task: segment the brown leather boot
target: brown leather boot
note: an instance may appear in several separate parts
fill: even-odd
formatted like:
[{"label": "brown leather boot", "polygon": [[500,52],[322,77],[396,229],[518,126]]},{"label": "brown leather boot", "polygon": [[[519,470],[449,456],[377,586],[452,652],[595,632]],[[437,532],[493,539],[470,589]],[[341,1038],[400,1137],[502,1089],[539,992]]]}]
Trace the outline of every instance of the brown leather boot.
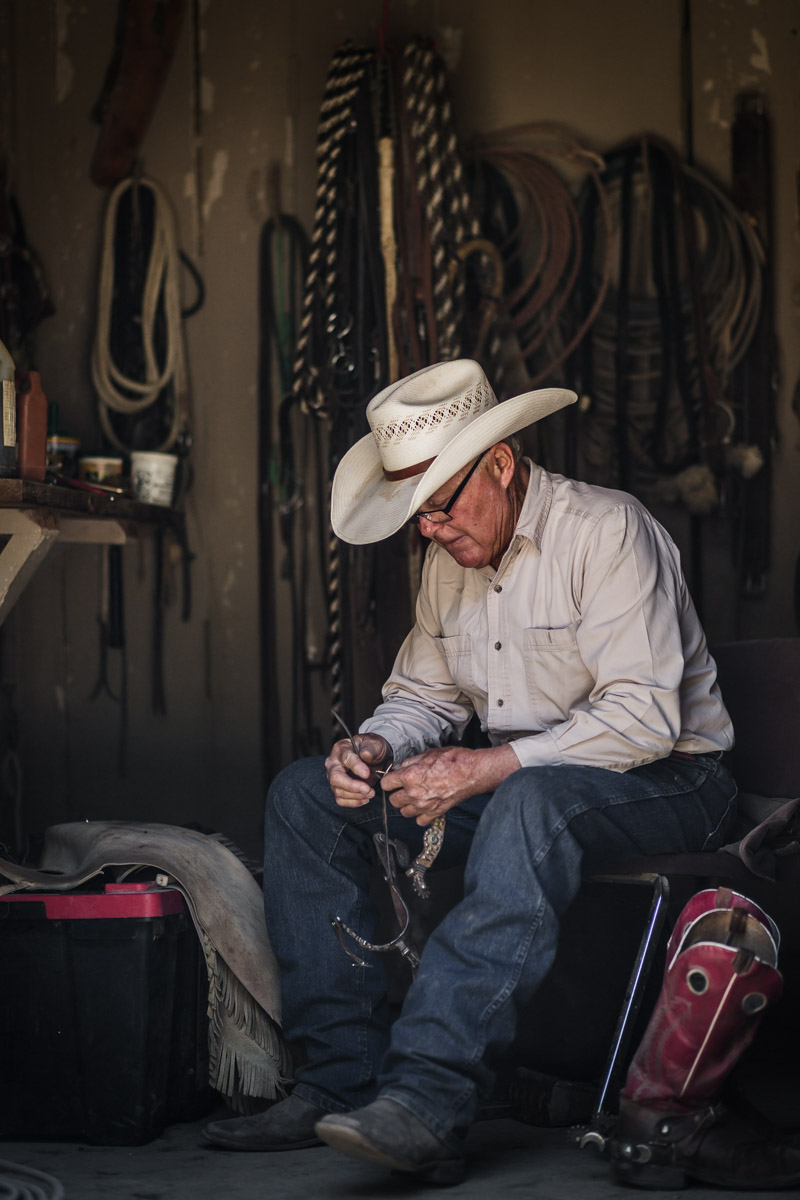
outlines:
[{"label": "brown leather boot", "polygon": [[800,1135],[787,1135],[774,1130],[762,1130],[720,1105],[681,1113],[662,1112],[622,1099],[618,1132],[611,1145],[614,1175],[618,1183],[649,1189],[682,1189],[692,1180],[736,1190],[785,1188],[800,1183]]}]

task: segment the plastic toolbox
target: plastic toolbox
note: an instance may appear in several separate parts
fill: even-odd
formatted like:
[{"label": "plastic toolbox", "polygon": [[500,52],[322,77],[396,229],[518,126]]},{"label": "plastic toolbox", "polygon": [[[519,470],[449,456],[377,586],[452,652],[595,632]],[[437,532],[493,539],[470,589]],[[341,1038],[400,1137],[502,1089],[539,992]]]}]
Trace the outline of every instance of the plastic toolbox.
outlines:
[{"label": "plastic toolbox", "polygon": [[101,890],[48,894],[40,892],[16,893],[0,898],[0,1053],[2,1057],[2,1085],[0,1089],[0,1136],[20,1140],[83,1140],[92,1144],[137,1145],[155,1138],[169,1122],[194,1119],[210,1109],[215,1095],[208,1086],[206,965],[181,891],[151,882],[106,883]]}]

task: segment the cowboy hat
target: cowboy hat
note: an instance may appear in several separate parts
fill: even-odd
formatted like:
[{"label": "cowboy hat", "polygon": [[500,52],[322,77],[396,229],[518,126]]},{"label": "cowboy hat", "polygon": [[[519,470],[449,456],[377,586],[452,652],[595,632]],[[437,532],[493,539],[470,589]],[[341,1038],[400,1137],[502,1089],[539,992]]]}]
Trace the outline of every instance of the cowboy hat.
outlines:
[{"label": "cowboy hat", "polygon": [[366,414],[371,430],[344,454],[333,477],[331,500],[331,523],[336,536],[354,545],[378,542],[394,534],[445,482],[485,450],[532,423],[576,401],[576,393],[560,388],[539,389],[498,402],[480,365],[469,358],[430,365],[385,388],[367,403]]}]

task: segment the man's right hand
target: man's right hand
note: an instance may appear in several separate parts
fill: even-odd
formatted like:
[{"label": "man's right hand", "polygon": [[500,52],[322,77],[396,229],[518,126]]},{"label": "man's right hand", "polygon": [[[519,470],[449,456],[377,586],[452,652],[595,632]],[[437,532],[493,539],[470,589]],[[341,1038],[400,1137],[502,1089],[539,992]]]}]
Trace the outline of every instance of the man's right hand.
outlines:
[{"label": "man's right hand", "polygon": [[354,738],[359,754],[354,751],[349,739],[338,740],[333,746],[325,762],[327,777],[338,805],[345,807],[357,807],[365,805],[374,797],[377,778],[372,769],[388,766],[392,760],[392,749],[387,740],[376,734],[357,734]]}]

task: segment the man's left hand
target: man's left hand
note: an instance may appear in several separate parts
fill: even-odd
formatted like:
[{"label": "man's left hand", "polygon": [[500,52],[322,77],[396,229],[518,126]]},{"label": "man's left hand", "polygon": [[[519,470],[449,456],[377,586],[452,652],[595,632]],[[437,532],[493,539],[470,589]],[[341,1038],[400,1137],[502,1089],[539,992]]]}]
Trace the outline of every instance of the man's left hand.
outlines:
[{"label": "man's left hand", "polygon": [[390,802],[404,816],[415,819],[418,825],[427,826],[435,818],[471,796],[491,791],[520,764],[509,745],[480,751],[451,746],[431,749],[406,759],[382,778],[381,784]]}]

